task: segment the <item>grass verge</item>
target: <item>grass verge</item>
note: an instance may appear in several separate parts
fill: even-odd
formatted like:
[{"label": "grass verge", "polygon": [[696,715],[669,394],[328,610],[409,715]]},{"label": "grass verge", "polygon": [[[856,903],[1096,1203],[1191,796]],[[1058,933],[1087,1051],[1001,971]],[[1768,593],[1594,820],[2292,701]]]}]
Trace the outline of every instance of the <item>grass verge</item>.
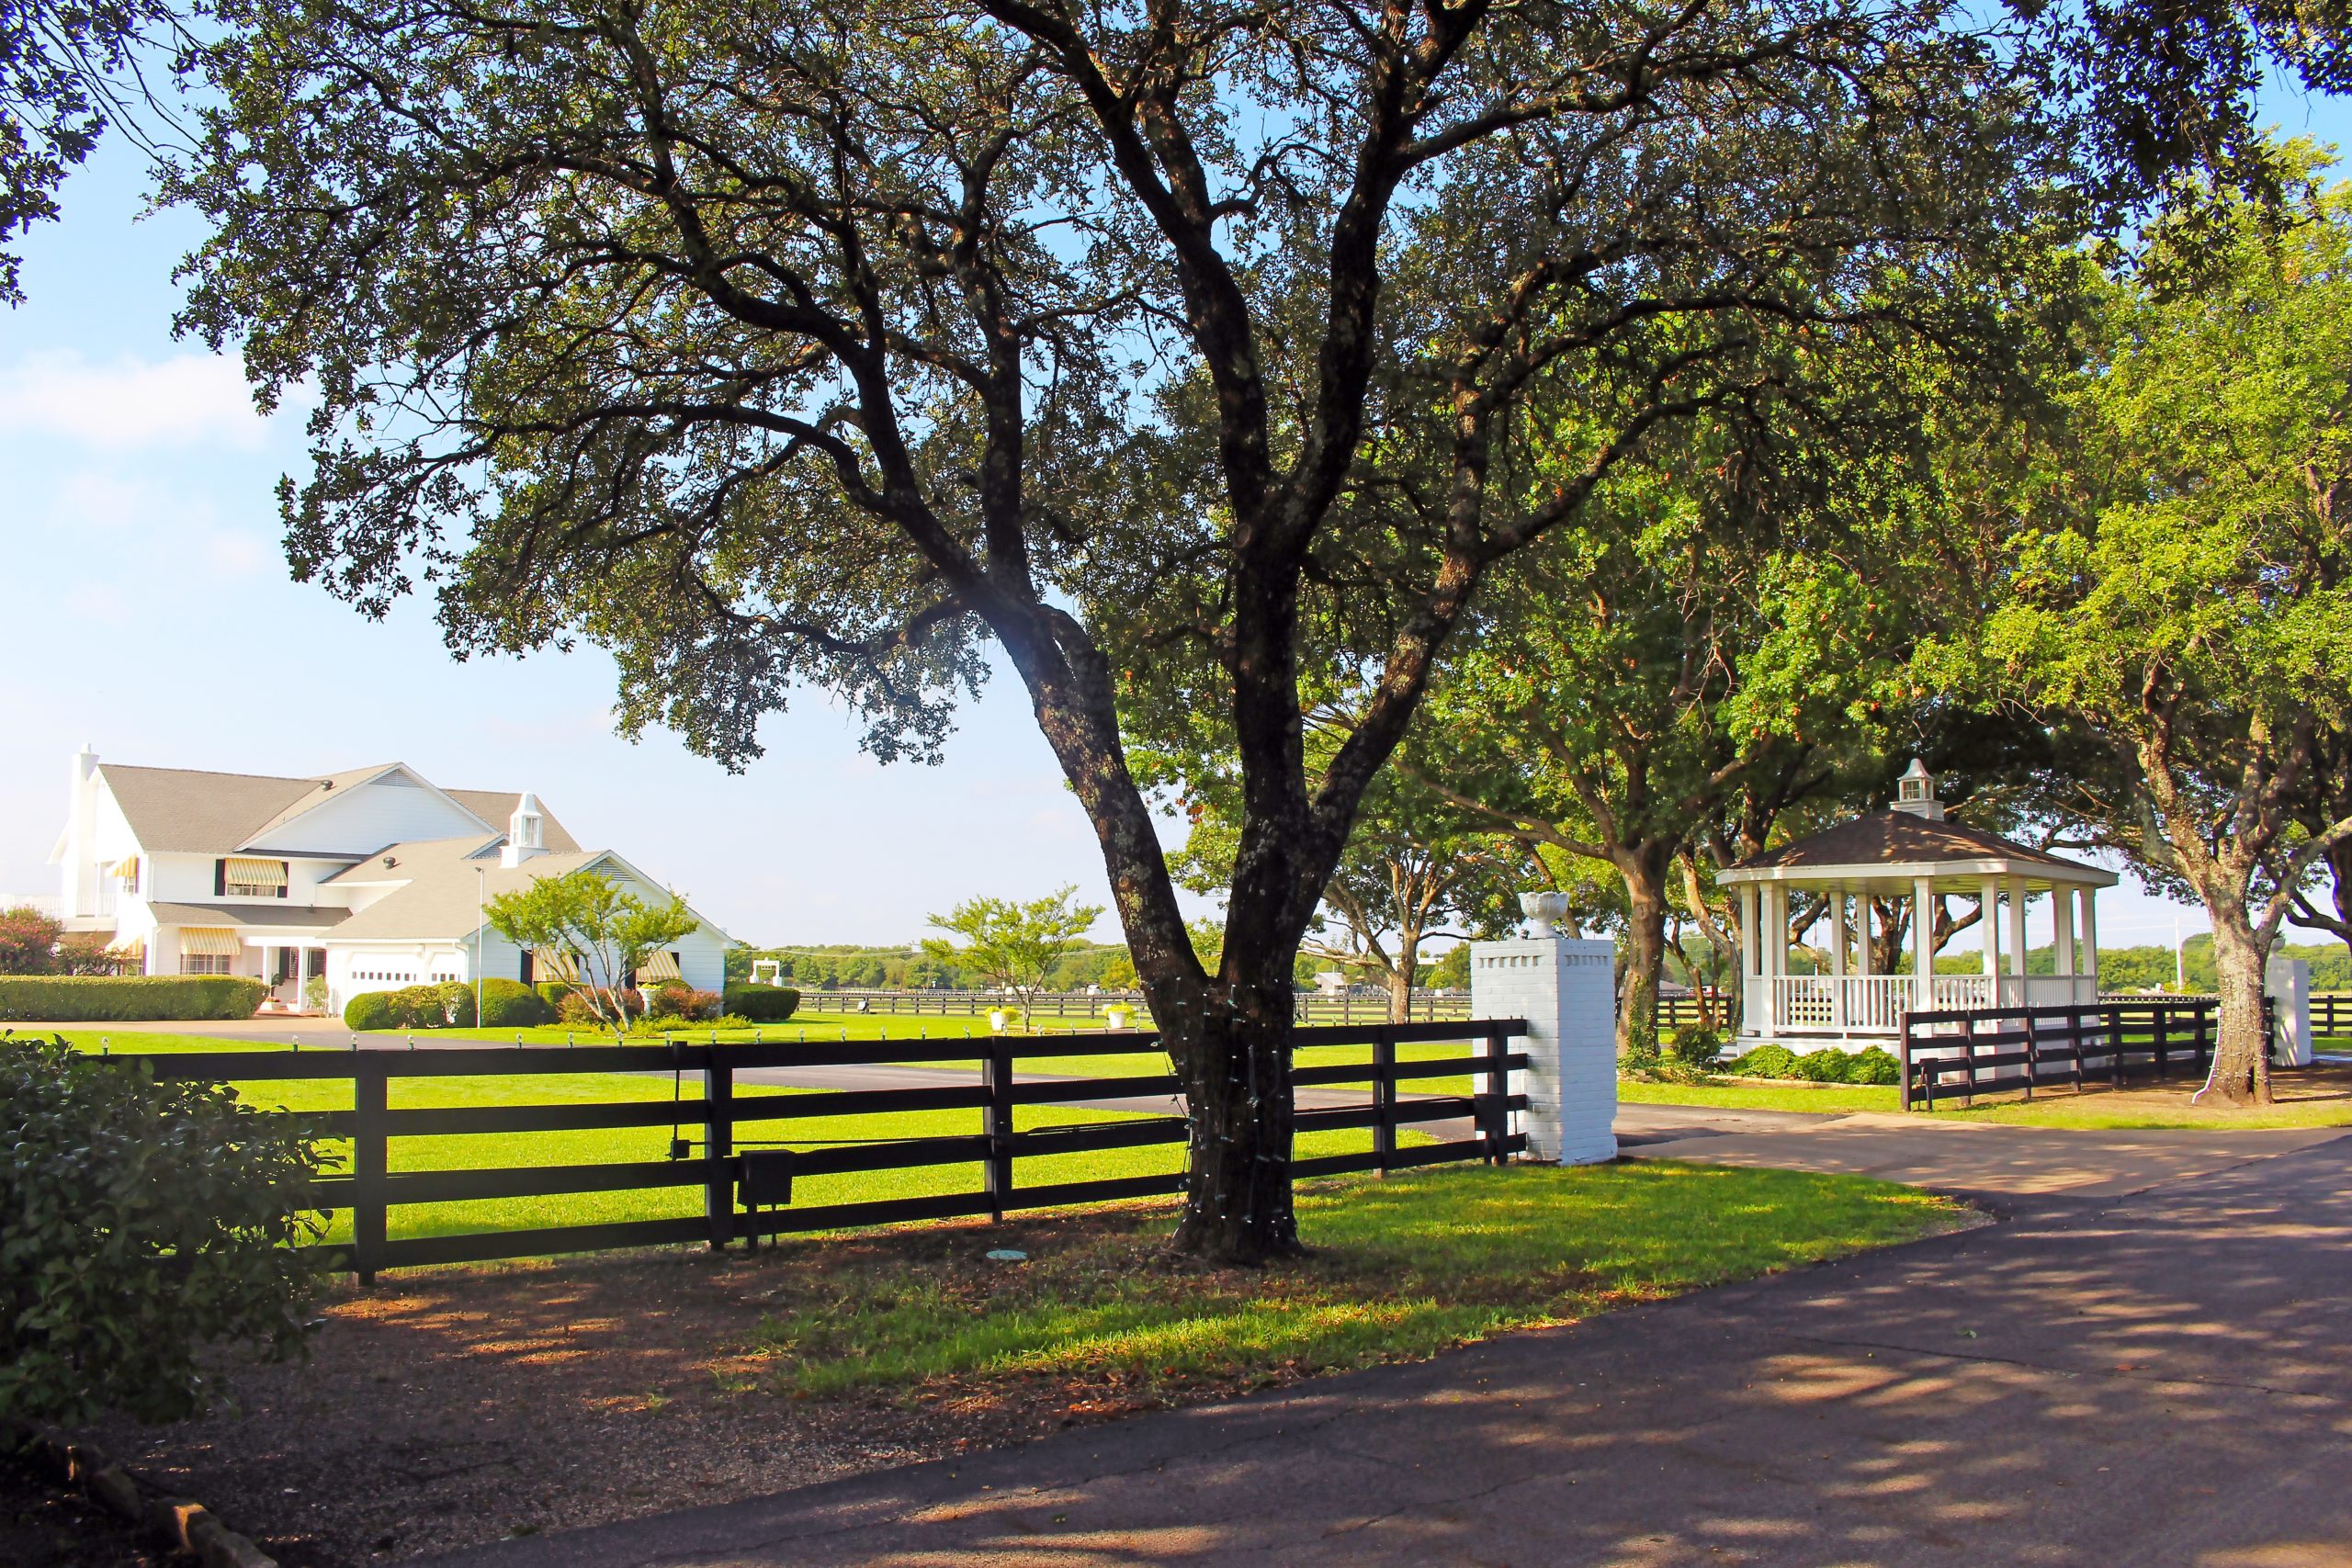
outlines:
[{"label": "grass verge", "polygon": [[[745,1369],[776,1392],[821,1396],[856,1388],[898,1388],[916,1398],[961,1398],[979,1384],[1057,1382],[1080,1398],[1151,1402],[1191,1384],[1241,1389],[1325,1371],[1425,1357],[1467,1342],[1962,1227],[1973,1217],[1962,1204],[1914,1190],[1860,1178],[1654,1161],[1594,1167],[1433,1169],[1408,1176],[1310,1184],[1296,1198],[1310,1257],[1262,1270],[1210,1269],[1168,1253],[1166,1206],[1136,1206],[999,1227],[940,1227],[781,1249]],[[1024,1249],[1027,1262],[989,1262],[985,1248]]]},{"label": "grass verge", "polygon": [[1891,1086],[1833,1085],[1795,1082],[1771,1084],[1727,1083],[1689,1084],[1620,1077],[1618,1091],[1620,1102],[1845,1114],[1861,1111],[1894,1111],[1900,1109],[1898,1088]]}]

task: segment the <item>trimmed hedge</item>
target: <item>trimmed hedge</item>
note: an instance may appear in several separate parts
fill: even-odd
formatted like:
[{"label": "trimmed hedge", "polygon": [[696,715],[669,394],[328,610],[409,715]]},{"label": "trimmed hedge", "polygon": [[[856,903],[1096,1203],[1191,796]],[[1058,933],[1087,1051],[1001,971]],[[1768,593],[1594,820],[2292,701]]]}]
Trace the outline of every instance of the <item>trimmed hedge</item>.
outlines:
[{"label": "trimmed hedge", "polygon": [[794,987],[744,984],[728,987],[723,994],[723,1010],[726,1014],[741,1017],[756,1024],[781,1023],[794,1015],[802,994]]},{"label": "trimmed hedge", "polygon": [[556,1013],[537,990],[514,979],[487,978],[483,981],[481,998],[481,1024],[486,1027],[517,1028],[533,1027],[552,1021]]},{"label": "trimmed hedge", "polygon": [[1768,1077],[1792,1077],[1796,1076],[1797,1055],[1786,1047],[1776,1043],[1767,1043],[1751,1049],[1726,1065],[1729,1071],[1743,1076]]},{"label": "trimmed hedge", "polygon": [[238,1020],[252,1017],[268,992],[264,982],[254,977],[209,976],[0,976],[0,1021],[120,1021]]},{"label": "trimmed hedge", "polygon": [[1900,1059],[1892,1053],[1873,1044],[1854,1055],[1849,1068],[1848,1082],[1860,1085],[1894,1085],[1900,1081]]},{"label": "trimmed hedge", "polygon": [[573,994],[570,987],[560,981],[538,981],[530,987],[545,1005],[550,1020],[559,1017],[566,997]]},{"label": "trimmed hedge", "polygon": [[377,991],[362,993],[352,998],[343,1011],[345,1026],[355,1031],[386,1030],[394,1027],[391,993]]}]

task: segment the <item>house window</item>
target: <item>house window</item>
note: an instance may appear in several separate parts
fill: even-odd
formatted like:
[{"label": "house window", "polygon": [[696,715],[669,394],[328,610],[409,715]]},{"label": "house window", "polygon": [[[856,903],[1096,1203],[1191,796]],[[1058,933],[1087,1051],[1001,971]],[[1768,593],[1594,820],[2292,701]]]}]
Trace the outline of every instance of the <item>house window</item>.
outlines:
[{"label": "house window", "polygon": [[226,976],[232,973],[231,966],[232,960],[225,955],[188,953],[183,955],[181,961],[181,974],[185,976]]},{"label": "house window", "polygon": [[267,860],[246,857],[227,857],[216,861],[215,896],[286,898],[288,888],[288,863],[281,860]]}]

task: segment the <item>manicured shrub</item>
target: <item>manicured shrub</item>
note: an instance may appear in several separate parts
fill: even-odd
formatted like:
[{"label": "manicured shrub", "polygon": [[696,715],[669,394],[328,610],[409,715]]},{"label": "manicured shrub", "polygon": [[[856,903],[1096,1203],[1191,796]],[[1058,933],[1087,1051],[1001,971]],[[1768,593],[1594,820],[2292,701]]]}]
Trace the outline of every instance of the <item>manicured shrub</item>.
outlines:
[{"label": "manicured shrub", "polygon": [[1721,1056],[1724,1042],[1718,1030],[1690,1024],[1678,1029],[1672,1037],[1671,1047],[1674,1058],[1683,1066],[1704,1071],[1715,1067]]},{"label": "manicured shrub", "polygon": [[1893,1085],[1900,1080],[1900,1061],[1894,1055],[1879,1046],[1872,1045],[1854,1055],[1849,1064],[1847,1079],[1849,1083],[1867,1085]]},{"label": "manicured shrub", "polygon": [[486,978],[482,983],[480,1022],[486,1027],[507,1028],[528,1028],[549,1022],[555,1016],[554,1010],[534,988],[514,979]]},{"label": "manicured shrub", "polygon": [[0,976],[0,1021],[97,1021],[223,1020],[251,1018],[268,991],[262,980],[245,976]]},{"label": "manicured shrub", "polygon": [[116,1408],[145,1422],[181,1418],[203,1408],[207,1388],[198,1371],[198,1351],[218,1340],[256,1345],[281,1356],[300,1347],[313,1280],[311,1263],[291,1248],[319,1236],[314,1185],[321,1152],[293,1120],[254,1111],[224,1085],[157,1083],[138,1057],[95,1060],[57,1041],[0,1040],[0,1113],[10,1132],[0,1143],[0,1216],[5,1216],[5,1269],[0,1269],[0,1416],[78,1423]]},{"label": "manicured shrub", "polygon": [[717,994],[695,989],[680,982],[668,982],[647,993],[644,1017],[659,1021],[698,1021],[717,1016],[720,1000]]},{"label": "manicured shrub", "polygon": [[578,993],[565,990],[558,1008],[558,1021],[564,1025],[578,1027],[604,1027],[604,1021],[599,1019],[586,998]]},{"label": "manicured shrub", "polygon": [[756,1024],[782,1023],[793,1016],[801,998],[801,993],[794,987],[759,985],[741,985],[729,987],[724,995],[723,1010],[728,1014],[740,1016]]},{"label": "manicured shrub", "polygon": [[469,983],[448,981],[435,987],[440,1021],[427,1027],[446,1027],[470,1028],[477,1025],[475,990]]},{"label": "manicured shrub", "polygon": [[531,987],[546,1006],[548,1018],[553,1019],[559,1017],[565,998],[572,994],[570,987],[560,981],[540,981],[534,984]]},{"label": "manicured shrub", "polygon": [[1819,1083],[1839,1083],[1848,1082],[1853,1058],[1849,1053],[1838,1048],[1823,1048],[1797,1057],[1794,1064],[1795,1074],[1800,1078]]},{"label": "manicured shrub", "polygon": [[1729,1064],[1731,1070],[1739,1075],[1762,1077],[1783,1078],[1797,1077],[1797,1056],[1786,1047],[1774,1043],[1766,1043],[1750,1050]]},{"label": "manicured shrub", "polygon": [[375,991],[357,994],[346,1003],[343,1016],[345,1026],[356,1032],[386,1030],[395,1027],[391,993]]}]

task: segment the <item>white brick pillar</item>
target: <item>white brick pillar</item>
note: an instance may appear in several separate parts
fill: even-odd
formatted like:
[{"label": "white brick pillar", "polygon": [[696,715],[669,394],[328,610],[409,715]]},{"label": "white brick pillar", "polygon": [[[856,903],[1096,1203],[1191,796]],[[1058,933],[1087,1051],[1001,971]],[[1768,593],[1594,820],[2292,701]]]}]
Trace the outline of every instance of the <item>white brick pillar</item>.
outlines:
[{"label": "white brick pillar", "polygon": [[2274,1004],[2278,1030],[2272,1059],[2274,1065],[2298,1066],[2312,1065],[2313,1042],[2310,1015],[2311,974],[2308,961],[2274,956],[2267,962],[2265,992]]},{"label": "white brick pillar", "polygon": [[1598,1163],[1616,1157],[1613,1123],[1617,1104],[1617,1071],[1613,1012],[1613,945],[1610,941],[1548,936],[1472,943],[1472,1018],[1527,1020],[1531,1033],[1514,1047],[1526,1051],[1531,1066],[1511,1077],[1511,1091],[1527,1095],[1528,1107],[1515,1124],[1527,1134],[1529,1158],[1566,1164]]}]

